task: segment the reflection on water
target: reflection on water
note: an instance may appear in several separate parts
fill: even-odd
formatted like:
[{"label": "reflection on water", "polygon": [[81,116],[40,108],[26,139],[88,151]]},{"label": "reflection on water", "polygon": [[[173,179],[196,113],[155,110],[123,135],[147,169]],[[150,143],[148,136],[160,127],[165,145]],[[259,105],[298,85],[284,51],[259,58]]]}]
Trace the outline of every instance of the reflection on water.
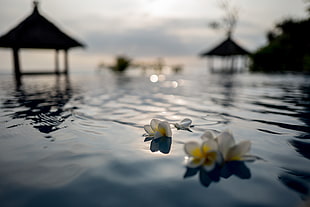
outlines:
[{"label": "reflection on water", "polygon": [[[289,103],[287,104],[293,103],[297,106],[300,106],[299,113],[294,114],[297,118],[305,124],[305,128],[298,128],[301,132],[287,142],[294,148],[294,150],[300,155],[304,158],[308,159],[308,163],[310,159],[310,143],[309,141],[310,135],[310,88],[307,84],[305,85],[301,85],[299,89],[302,93],[297,97],[290,95],[288,88],[287,90],[288,94],[284,98],[284,102]],[[309,206],[310,202],[310,169],[309,165],[303,169],[299,169],[293,168],[287,166],[283,166],[284,171],[277,178],[287,187],[297,193],[304,202],[303,206]]]},{"label": "reflection on water", "polygon": [[193,176],[195,176],[199,171],[199,180],[202,185],[206,187],[210,187],[208,186],[213,182],[219,182],[221,177],[226,179],[233,175],[234,175],[242,179],[250,179],[251,175],[250,169],[246,166],[244,162],[238,161],[232,161],[227,163],[221,167],[217,166],[216,168],[211,171],[206,171],[203,167],[193,168],[189,168],[187,167],[186,171],[183,177],[186,178]]},{"label": "reflection on water", "polygon": [[[72,116],[70,108],[65,108],[65,106],[71,99],[76,91],[71,85],[69,77],[48,76],[25,77],[19,83],[6,82],[8,78],[2,79],[5,84],[1,84],[3,93],[1,97],[1,124],[2,122],[0,137],[0,162],[1,166],[0,175],[0,189],[16,186],[27,189],[30,185],[34,188],[41,188],[45,186],[49,186],[49,188],[57,188],[71,182],[81,175],[84,171],[80,164],[72,162],[75,159],[79,159],[81,163],[85,155],[78,154],[73,150],[62,150],[58,148],[54,148],[46,143],[46,139],[39,139],[42,135],[50,141],[55,141],[55,137],[59,137],[64,138],[69,136],[64,133],[58,136],[59,129],[66,129],[68,125],[63,123]],[[10,196],[11,191],[0,192],[0,197],[1,203]],[[71,157],[71,162],[66,162],[66,158]],[[18,203],[9,205],[17,206],[24,205]]]},{"label": "reflection on water", "polygon": [[221,92],[223,95],[223,99],[219,101],[218,99],[214,99],[214,102],[218,103],[216,104],[220,104],[224,107],[234,107],[234,102],[235,102],[234,98],[235,98],[238,92],[239,91],[235,91],[235,85],[237,84],[235,79],[235,75],[233,74],[225,74],[225,73],[216,80],[220,86],[221,84],[223,88]]},{"label": "reflection on water", "polygon": [[73,94],[73,91],[70,85],[69,77],[65,76],[64,80],[57,76],[54,82],[51,87],[46,88],[42,88],[39,86],[36,88],[32,88],[28,91],[28,87],[21,84],[20,83],[17,87],[13,97],[11,97],[2,103],[2,107],[5,111],[7,116],[11,117],[13,119],[18,119],[22,121],[17,124],[7,126],[7,128],[13,128],[18,126],[24,124],[24,120],[30,120],[29,124],[40,131],[40,132],[48,134],[49,133],[59,129],[59,125],[72,114],[67,112],[63,108],[66,103],[70,100]]},{"label": "reflection on water", "polygon": [[[95,74],[97,75],[80,75],[76,74],[67,79],[47,78],[37,77],[32,80],[26,77],[21,86],[15,90],[11,82],[2,77],[0,96],[1,100],[0,165],[0,203],[6,206],[74,206],[78,205],[99,206],[123,206],[127,205],[172,206],[297,206],[309,197],[309,177],[310,97],[310,77],[300,75],[275,75],[271,76],[242,74],[224,75],[217,74],[211,75],[168,75],[157,81],[149,76]],[[211,172],[206,172],[200,168],[184,170],[183,160],[184,156],[184,143],[197,140],[200,134],[207,129],[221,131],[230,128],[236,136],[236,141],[249,140],[253,143],[251,153],[259,156],[266,160],[248,164],[237,162],[218,168]],[[172,139],[146,139],[142,137],[143,125],[153,118],[175,123],[187,117],[193,120],[192,132],[175,130]],[[57,137],[54,142],[41,138],[41,135]]]},{"label": "reflection on water", "polygon": [[289,173],[284,173],[280,175],[279,176],[279,180],[286,186],[294,191],[299,194],[302,200],[304,200],[308,199],[308,198],[310,191],[309,185],[307,183],[307,179],[309,182],[309,174],[305,176],[306,175],[300,176],[302,175],[296,176],[297,175],[292,175],[292,172],[287,172]]},{"label": "reflection on water", "polygon": [[[305,141],[294,139],[296,140],[290,140],[289,143],[295,148],[296,152],[300,153],[302,156],[308,159],[310,159],[310,143]],[[309,140],[309,137],[308,138]]]},{"label": "reflection on water", "polygon": [[159,151],[165,154],[167,154],[169,153],[171,148],[172,138],[170,137],[161,137],[157,139],[152,139],[150,146],[150,151],[155,152]]}]

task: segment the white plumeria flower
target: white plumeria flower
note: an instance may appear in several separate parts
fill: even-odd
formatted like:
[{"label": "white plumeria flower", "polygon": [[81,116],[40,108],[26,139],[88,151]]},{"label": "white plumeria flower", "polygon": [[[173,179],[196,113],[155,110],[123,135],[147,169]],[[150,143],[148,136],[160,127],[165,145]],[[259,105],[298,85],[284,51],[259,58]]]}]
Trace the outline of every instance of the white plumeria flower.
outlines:
[{"label": "white plumeria flower", "polygon": [[144,129],[149,137],[154,137],[154,139],[156,139],[162,137],[172,137],[172,132],[169,123],[165,121],[161,121],[157,119],[152,119],[150,123],[150,125],[146,125],[145,124]]},{"label": "white plumeria flower", "polygon": [[224,161],[228,162],[229,161],[249,161],[257,159],[255,156],[247,154],[250,150],[251,146],[251,142],[247,140],[248,141],[243,141],[237,144],[236,144],[233,136],[231,132],[227,131],[223,131],[223,132],[216,136],[212,131],[207,131],[200,137],[204,140],[208,140],[211,139],[216,141],[218,144],[218,149],[221,153],[223,157]]},{"label": "white plumeria flower", "polygon": [[193,132],[188,128],[190,128],[192,121],[191,119],[187,118],[183,119],[180,123],[175,123],[174,126],[179,130],[187,130],[191,132]]},{"label": "white plumeria flower", "polygon": [[194,141],[189,142],[184,144],[184,148],[185,152],[188,156],[187,163],[186,162],[187,167],[192,168],[196,168],[202,166],[205,170],[209,171],[213,170],[216,165],[217,164],[221,164],[222,160],[222,157],[219,151],[218,152],[218,147],[217,143],[214,139],[210,139],[205,141],[200,144]]},{"label": "white plumeria flower", "polygon": [[233,136],[229,131],[225,131],[220,134],[216,138],[218,143],[219,149],[221,152],[225,161],[238,161],[236,160],[243,161],[253,160],[254,156],[246,154],[250,151],[251,146],[251,142],[247,140],[246,141],[242,141],[237,144],[236,144]]}]

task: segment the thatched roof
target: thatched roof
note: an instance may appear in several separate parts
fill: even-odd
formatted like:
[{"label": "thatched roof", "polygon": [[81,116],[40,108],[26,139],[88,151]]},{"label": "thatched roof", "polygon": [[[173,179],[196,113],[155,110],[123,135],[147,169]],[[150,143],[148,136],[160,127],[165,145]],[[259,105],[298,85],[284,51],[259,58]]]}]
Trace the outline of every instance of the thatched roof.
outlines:
[{"label": "thatched roof", "polygon": [[0,47],[17,48],[27,48],[50,49],[68,49],[72,47],[76,47],[83,46],[82,44],[67,35],[39,13],[37,2],[34,2],[34,8],[32,14],[29,16],[14,28],[2,36],[0,38]]},{"label": "thatched roof", "polygon": [[229,35],[228,38],[217,46],[209,51],[208,51],[201,54],[199,55],[203,57],[206,56],[223,56],[242,55],[249,55],[250,53],[246,50],[233,41]]}]

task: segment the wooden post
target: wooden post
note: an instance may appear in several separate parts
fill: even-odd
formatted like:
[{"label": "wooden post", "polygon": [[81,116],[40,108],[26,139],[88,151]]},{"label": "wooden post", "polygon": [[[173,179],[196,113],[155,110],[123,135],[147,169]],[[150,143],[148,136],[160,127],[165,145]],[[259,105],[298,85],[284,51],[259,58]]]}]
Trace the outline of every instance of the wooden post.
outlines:
[{"label": "wooden post", "polygon": [[235,56],[231,55],[230,58],[231,56],[230,61],[230,71],[231,73],[235,72],[234,69],[235,71],[234,64],[235,60],[234,62],[235,58]]},{"label": "wooden post", "polygon": [[213,62],[213,58],[211,55],[208,59],[209,64],[209,68],[212,73],[214,72]]},{"label": "wooden post", "polygon": [[20,79],[21,75],[20,67],[19,56],[18,51],[19,53],[19,48],[13,48],[13,55],[14,69],[15,77],[16,79]]},{"label": "wooden post", "polygon": [[244,66],[246,69],[250,69],[249,68],[251,64],[250,60],[252,60],[248,57],[250,56],[245,55],[244,58]]},{"label": "wooden post", "polygon": [[222,72],[225,71],[227,71],[229,67],[229,56],[225,56],[223,57],[224,59],[224,66],[221,68]]},{"label": "wooden post", "polygon": [[64,52],[64,74],[66,74],[67,76],[69,68],[68,63],[68,49],[65,49]]},{"label": "wooden post", "polygon": [[60,74],[59,71],[59,57],[58,53],[59,55],[59,51],[57,48],[55,51],[55,74],[59,75]]}]

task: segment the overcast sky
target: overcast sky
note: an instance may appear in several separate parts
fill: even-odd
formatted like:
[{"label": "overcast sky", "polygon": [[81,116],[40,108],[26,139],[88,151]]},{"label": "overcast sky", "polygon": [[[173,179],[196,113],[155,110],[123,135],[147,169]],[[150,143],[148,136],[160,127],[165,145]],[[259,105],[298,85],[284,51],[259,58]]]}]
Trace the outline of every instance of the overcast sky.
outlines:
[{"label": "overcast sky", "polygon": [[[193,65],[204,62],[197,57],[199,53],[212,47],[225,38],[224,32],[211,30],[207,25],[212,21],[220,18],[225,14],[218,6],[220,0],[97,0],[41,0],[39,6],[40,13],[68,34],[87,45],[86,49],[75,49],[70,52],[70,66],[78,68],[95,68],[101,61],[110,62],[115,55],[125,54],[137,60],[150,60],[162,57],[170,64],[179,63]],[[265,43],[265,33],[273,27],[275,23],[287,17],[302,18],[306,16],[304,0],[231,0],[232,5],[239,9],[239,20],[233,36],[235,40],[250,51],[254,51]],[[0,0],[0,36],[15,26],[32,12],[32,0]],[[22,50],[22,63],[30,67],[41,67],[48,64],[53,64],[54,57],[52,51],[36,51]],[[11,52],[9,49],[0,48],[0,71],[12,68]]]}]

